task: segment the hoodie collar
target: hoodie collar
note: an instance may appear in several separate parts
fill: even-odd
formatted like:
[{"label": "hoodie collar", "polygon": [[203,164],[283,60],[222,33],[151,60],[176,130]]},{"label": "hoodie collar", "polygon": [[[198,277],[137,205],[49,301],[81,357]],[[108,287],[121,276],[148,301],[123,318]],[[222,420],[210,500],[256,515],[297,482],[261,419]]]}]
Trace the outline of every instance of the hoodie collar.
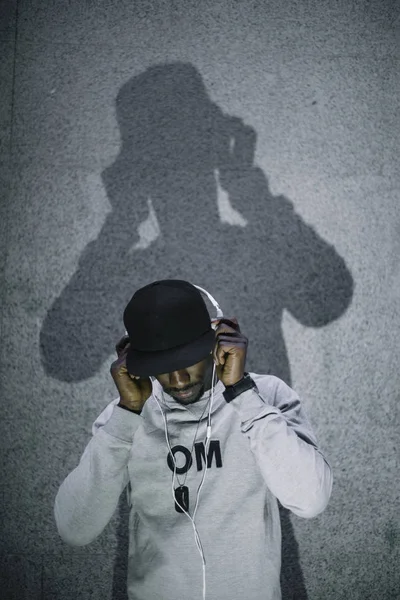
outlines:
[{"label": "hoodie collar", "polygon": [[[192,415],[199,419],[212,397],[212,393],[214,390],[211,414],[214,413],[224,399],[223,394],[225,386],[219,379],[213,389],[212,387],[204,393],[198,401],[187,405],[183,405],[178,402],[170,395],[165,392],[160,384],[155,378],[152,382],[153,387],[152,400],[152,405],[155,405],[156,409],[160,410],[154,396],[156,397],[163,410],[168,413],[174,412],[176,416],[180,412],[187,417]],[[208,408],[204,414],[204,418],[207,418],[208,414]]]}]

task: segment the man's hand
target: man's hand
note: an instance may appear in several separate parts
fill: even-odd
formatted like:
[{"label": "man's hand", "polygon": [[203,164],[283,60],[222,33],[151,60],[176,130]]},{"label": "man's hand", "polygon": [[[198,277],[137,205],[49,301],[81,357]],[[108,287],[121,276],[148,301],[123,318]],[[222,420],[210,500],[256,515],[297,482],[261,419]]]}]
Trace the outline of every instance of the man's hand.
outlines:
[{"label": "man's hand", "polygon": [[131,375],[128,373],[126,365],[126,355],[130,346],[129,337],[125,336],[116,344],[116,350],[119,358],[111,364],[110,371],[120,395],[120,404],[131,410],[141,412],[146,401],[150,396],[152,392],[152,383],[149,377],[140,378],[139,376]]},{"label": "man's hand", "polygon": [[244,375],[248,343],[248,338],[241,333],[237,319],[234,317],[230,319],[223,318],[219,319],[213,319],[211,323],[218,325],[215,334],[217,339],[213,354],[218,377],[226,387],[233,385],[242,379]]}]

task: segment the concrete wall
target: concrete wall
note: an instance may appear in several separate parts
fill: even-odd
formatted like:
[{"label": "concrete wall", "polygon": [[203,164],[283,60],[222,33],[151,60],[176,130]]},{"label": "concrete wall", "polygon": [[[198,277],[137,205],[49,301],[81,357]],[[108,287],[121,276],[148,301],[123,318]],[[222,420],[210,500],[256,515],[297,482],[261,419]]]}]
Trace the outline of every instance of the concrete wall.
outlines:
[{"label": "concrete wall", "polygon": [[124,333],[122,311],[137,288],[157,279],[182,278],[210,290],[227,316],[235,315],[249,340],[247,371],[280,375],[298,392],[335,476],[332,497],[326,512],[308,521],[282,511],[283,545],[282,586],[284,600],[393,600],[400,597],[399,454],[400,215],[399,206],[399,4],[393,0],[293,1],[173,0],[168,1],[2,0],[0,7],[0,123],[1,457],[1,583],[4,600],[126,599],[127,509],[125,495],[105,532],[89,547],[69,548],[58,537],[53,516],[54,498],[63,479],[76,466],[91,436],[91,424],[117,392],[109,372],[116,342]]}]

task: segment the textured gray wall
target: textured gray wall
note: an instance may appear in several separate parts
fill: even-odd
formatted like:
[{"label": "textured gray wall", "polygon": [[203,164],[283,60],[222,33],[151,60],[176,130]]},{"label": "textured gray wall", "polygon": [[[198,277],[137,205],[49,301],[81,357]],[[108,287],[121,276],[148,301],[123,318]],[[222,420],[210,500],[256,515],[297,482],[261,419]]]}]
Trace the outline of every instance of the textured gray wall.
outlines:
[{"label": "textured gray wall", "polygon": [[400,597],[399,454],[399,357],[400,227],[398,147],[399,137],[399,3],[394,0],[226,1],[175,0],[153,2],[126,0],[2,0],[0,4],[0,98],[1,432],[1,589],[4,600],[126,599],[127,514],[124,493],[115,516],[98,540],[84,548],[69,548],[58,537],[53,516],[54,499],[61,482],[77,464],[91,436],[91,424],[117,392],[109,373],[116,342],[123,333],[122,310],[136,289],[156,279],[182,278],[206,288],[216,297],[226,315],[235,315],[249,339],[247,370],[277,374],[298,391],[334,474],[333,496],[324,514],[308,521],[282,511],[283,545],[282,587],[284,600],[393,600]]}]

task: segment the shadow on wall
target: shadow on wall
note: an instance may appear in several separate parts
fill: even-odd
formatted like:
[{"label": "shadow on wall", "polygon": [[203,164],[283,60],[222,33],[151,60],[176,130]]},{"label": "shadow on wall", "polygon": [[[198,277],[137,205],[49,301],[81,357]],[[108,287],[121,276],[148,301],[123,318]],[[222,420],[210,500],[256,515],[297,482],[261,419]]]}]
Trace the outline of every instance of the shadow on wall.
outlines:
[{"label": "shadow on wall", "polygon": [[[291,385],[290,369],[281,326],[283,309],[287,310],[305,327],[322,327],[339,318],[350,305],[353,293],[353,279],[343,260],[331,245],[322,240],[295,212],[291,202],[283,196],[274,197],[269,190],[266,175],[254,163],[256,133],[240,119],[226,115],[209,98],[201,77],[191,64],[177,62],[152,67],[127,82],[118,93],[116,105],[121,137],[121,150],[114,163],[101,174],[112,208],[97,239],[89,243],[81,257],[77,271],[47,314],[40,336],[41,361],[48,376],[70,383],[79,382],[94,376],[110,356],[125,331],[122,319],[123,310],[135,291],[155,280],[173,278],[188,280],[207,289],[218,301],[225,315],[236,315],[249,341],[246,367],[248,371],[276,375]],[[282,568],[281,579],[283,600],[308,599],[289,513],[279,503],[282,528]],[[128,513],[126,509],[126,495],[122,493],[119,506],[118,549],[114,573],[114,600],[126,598],[126,577],[128,542]]]}]

